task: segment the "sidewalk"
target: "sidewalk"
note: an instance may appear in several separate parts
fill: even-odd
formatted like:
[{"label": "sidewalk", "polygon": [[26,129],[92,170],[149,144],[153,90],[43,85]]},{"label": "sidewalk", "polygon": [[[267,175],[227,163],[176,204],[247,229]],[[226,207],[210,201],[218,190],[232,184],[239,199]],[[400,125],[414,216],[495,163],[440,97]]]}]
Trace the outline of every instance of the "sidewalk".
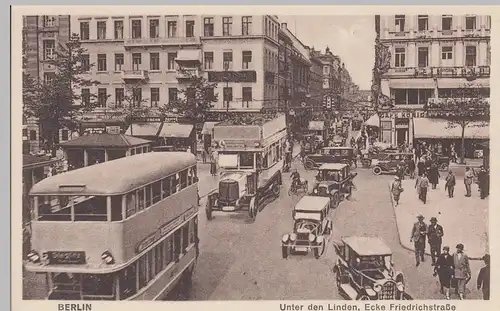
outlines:
[{"label": "sidewalk", "polygon": [[[403,185],[404,191],[401,195],[400,201],[398,206],[394,206],[391,193],[391,200],[394,208],[398,230],[400,242],[403,247],[409,250],[414,251],[413,243],[410,243],[410,237],[413,225],[417,221],[416,216],[421,214],[425,217],[424,222],[428,224],[431,217],[436,217],[439,224],[443,227],[444,233],[442,246],[448,245],[452,254],[455,250],[455,246],[459,243],[464,244],[466,253],[472,258],[481,258],[485,253],[489,253],[488,236],[488,221],[489,217],[488,213],[489,197],[482,201],[479,196],[477,185],[473,185],[472,190],[472,197],[464,197],[465,191],[463,179],[457,178],[457,183],[455,190],[454,198],[449,198],[447,193],[444,188],[444,181],[442,178],[436,190],[429,189],[427,196],[427,203],[425,204],[419,200],[415,187],[415,180],[404,180]],[[426,254],[429,254],[429,244],[426,240]]]}]

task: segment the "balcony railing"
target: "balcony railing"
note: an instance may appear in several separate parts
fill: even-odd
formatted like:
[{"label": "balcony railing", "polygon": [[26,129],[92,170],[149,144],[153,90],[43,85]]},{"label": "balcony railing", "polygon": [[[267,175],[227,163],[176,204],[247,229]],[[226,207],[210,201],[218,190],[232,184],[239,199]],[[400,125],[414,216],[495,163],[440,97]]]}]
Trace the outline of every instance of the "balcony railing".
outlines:
[{"label": "balcony railing", "polygon": [[438,78],[455,77],[460,78],[458,77],[469,79],[481,78],[490,76],[490,66],[476,66],[474,67],[394,67],[390,69],[385,75],[393,76],[410,77],[418,77],[425,78],[434,77]]},{"label": "balcony railing", "polygon": [[125,80],[147,80],[148,78],[148,72],[144,70],[124,70],[122,73],[122,79]]},{"label": "balcony railing", "polygon": [[201,72],[200,71],[198,68],[183,68],[177,72],[176,78],[178,79],[182,79],[187,80],[195,78],[200,77]]},{"label": "balcony railing", "polygon": [[158,46],[181,45],[193,45],[200,44],[200,37],[170,37],[168,38],[144,38],[128,39],[124,42],[125,47],[146,46]]},{"label": "balcony railing", "polygon": [[434,111],[438,111],[452,113],[464,113],[474,115],[489,115],[490,102],[490,98],[429,98],[424,108],[425,110]]}]

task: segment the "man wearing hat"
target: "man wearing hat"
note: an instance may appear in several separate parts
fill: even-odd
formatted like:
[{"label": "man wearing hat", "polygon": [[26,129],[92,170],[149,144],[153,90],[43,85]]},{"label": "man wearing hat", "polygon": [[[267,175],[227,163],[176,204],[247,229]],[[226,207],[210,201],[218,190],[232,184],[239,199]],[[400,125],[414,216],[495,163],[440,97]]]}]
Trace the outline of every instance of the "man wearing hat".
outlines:
[{"label": "man wearing hat", "polygon": [[454,265],[453,258],[449,253],[450,248],[444,245],[442,254],[438,258],[435,265],[434,270],[434,276],[439,274],[439,279],[441,287],[441,293],[444,293],[446,295],[446,299],[449,300],[450,298],[450,294],[451,280],[454,272],[453,263]]},{"label": "man wearing hat", "polygon": [[428,227],[427,238],[428,236],[428,242],[430,246],[431,260],[432,258],[432,265],[435,265],[436,260],[440,255],[441,251],[442,239],[444,233],[443,229],[441,225],[437,224],[437,220],[435,216],[430,219],[430,223],[431,223]]},{"label": "man wearing hat", "polygon": [[454,276],[457,282],[457,288],[458,294],[461,300],[465,299],[465,290],[467,282],[470,280],[471,272],[469,262],[469,258],[463,251],[465,246],[461,243],[456,245],[456,252],[453,256],[454,260]]},{"label": "man wearing hat", "polygon": [[484,261],[485,265],[480,271],[478,275],[477,282],[477,288],[478,290],[482,289],[483,295],[483,300],[489,300],[490,298],[490,256],[491,255],[487,254],[483,256],[482,260]]},{"label": "man wearing hat", "polygon": [[414,225],[412,229],[410,241],[414,243],[415,251],[416,264],[417,268],[420,264],[420,261],[424,262],[425,241],[428,229],[426,224],[423,221],[425,216],[419,215],[417,217],[418,221]]}]

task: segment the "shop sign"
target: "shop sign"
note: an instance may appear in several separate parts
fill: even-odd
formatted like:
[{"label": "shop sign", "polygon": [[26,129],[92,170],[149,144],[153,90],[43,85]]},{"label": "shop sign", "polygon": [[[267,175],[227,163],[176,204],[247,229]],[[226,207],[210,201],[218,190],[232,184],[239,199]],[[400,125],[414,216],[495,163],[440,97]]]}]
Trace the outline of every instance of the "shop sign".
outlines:
[{"label": "shop sign", "polygon": [[393,112],[381,112],[379,115],[381,119],[401,118],[405,118],[408,119],[413,117],[413,112],[407,111],[401,111],[397,112],[391,111]]},{"label": "shop sign", "polygon": [[48,251],[46,254],[48,261],[49,264],[85,264],[86,262],[86,256],[84,251]]},{"label": "shop sign", "polygon": [[102,134],[107,130],[104,128],[87,128],[83,131],[86,133],[93,134]]},{"label": "shop sign", "polygon": [[106,126],[106,133],[111,134],[120,134],[121,130],[120,126]]}]

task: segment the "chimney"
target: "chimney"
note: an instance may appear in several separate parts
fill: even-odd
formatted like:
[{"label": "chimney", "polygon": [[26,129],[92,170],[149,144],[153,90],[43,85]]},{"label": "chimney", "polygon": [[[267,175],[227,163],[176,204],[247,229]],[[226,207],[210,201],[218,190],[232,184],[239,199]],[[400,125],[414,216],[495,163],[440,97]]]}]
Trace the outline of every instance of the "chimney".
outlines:
[{"label": "chimney", "polygon": [[283,30],[287,29],[287,23],[281,23],[281,27]]}]

